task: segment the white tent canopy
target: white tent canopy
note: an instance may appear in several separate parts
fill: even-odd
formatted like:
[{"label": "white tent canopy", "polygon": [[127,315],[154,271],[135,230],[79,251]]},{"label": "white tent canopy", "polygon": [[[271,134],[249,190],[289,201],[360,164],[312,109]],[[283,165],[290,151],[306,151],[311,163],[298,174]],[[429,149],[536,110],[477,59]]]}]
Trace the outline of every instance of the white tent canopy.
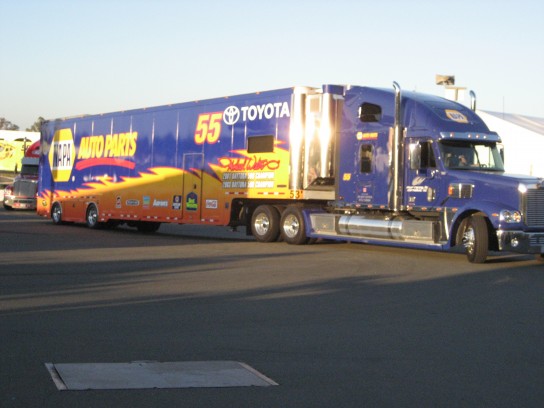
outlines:
[{"label": "white tent canopy", "polygon": [[536,118],[519,115],[484,111],[477,111],[478,115],[482,118],[490,130],[497,132],[503,141],[505,153],[505,169],[507,173],[531,175],[535,176],[544,177],[544,118]]}]

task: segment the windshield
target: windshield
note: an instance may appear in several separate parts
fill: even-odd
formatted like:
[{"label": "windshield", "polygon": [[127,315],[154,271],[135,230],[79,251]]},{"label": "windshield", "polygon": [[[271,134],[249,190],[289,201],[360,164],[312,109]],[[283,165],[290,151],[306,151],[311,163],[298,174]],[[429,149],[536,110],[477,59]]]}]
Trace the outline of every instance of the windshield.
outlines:
[{"label": "windshield", "polygon": [[502,159],[496,143],[486,143],[479,141],[442,141],[439,143],[441,154],[446,168],[453,169],[471,170],[504,171],[504,167]]},{"label": "windshield", "polygon": [[24,163],[21,170],[21,174],[24,175],[38,175],[38,171],[39,167],[36,165],[24,165]]}]

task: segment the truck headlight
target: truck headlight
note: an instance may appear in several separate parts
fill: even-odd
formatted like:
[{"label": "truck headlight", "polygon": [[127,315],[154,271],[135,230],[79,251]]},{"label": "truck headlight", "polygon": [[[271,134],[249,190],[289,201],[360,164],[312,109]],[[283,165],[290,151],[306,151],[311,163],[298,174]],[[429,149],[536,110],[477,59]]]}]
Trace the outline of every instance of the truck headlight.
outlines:
[{"label": "truck headlight", "polygon": [[503,221],[507,223],[517,223],[521,222],[522,216],[521,218],[521,213],[518,211],[502,210],[500,213],[500,221]]}]

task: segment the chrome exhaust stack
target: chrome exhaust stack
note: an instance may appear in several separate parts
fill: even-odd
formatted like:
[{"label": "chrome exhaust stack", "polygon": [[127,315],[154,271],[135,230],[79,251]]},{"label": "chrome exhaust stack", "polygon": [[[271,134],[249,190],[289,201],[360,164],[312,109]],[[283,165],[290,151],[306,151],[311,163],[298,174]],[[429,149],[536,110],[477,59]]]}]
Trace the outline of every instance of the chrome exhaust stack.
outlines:
[{"label": "chrome exhaust stack", "polygon": [[392,151],[391,179],[393,183],[390,199],[390,208],[395,212],[401,210],[403,198],[402,190],[403,188],[401,180],[403,180],[402,176],[403,172],[403,160],[404,156],[403,153],[404,147],[402,121],[401,100],[401,87],[397,82],[393,82],[393,86],[395,91],[395,103]]},{"label": "chrome exhaust stack", "polygon": [[470,96],[470,106],[471,110],[475,112],[476,110],[476,96],[475,92],[471,90],[469,94]]}]

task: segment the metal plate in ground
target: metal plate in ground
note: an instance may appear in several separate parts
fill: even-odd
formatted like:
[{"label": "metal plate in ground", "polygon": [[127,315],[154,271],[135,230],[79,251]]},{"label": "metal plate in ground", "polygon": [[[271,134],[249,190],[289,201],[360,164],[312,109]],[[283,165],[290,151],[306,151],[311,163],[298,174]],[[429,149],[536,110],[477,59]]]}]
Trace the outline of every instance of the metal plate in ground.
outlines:
[{"label": "metal plate in ground", "polygon": [[278,385],[278,384],[244,363],[232,361],[167,362],[144,362],[118,363],[87,363],[77,364],[73,363],[61,364],[47,363],[46,366],[59,390],[136,389],[161,388],[227,387],[264,386]]}]

